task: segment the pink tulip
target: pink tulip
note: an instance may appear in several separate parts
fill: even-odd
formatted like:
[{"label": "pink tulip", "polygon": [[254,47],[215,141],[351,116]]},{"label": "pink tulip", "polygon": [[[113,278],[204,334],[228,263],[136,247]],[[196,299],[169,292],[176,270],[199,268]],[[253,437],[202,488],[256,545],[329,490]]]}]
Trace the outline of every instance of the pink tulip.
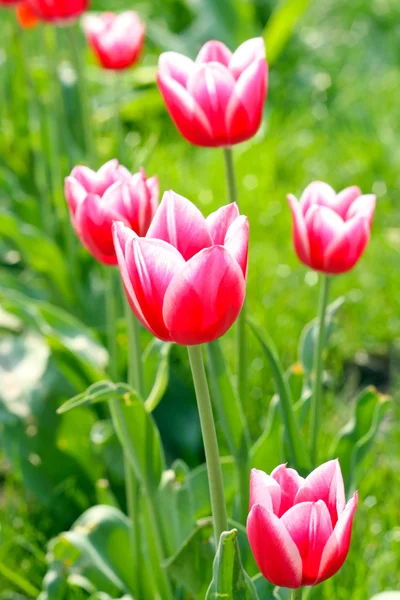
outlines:
[{"label": "pink tulip", "polygon": [[132,309],[139,320],[151,333],[162,340],[175,342],[182,345],[194,345],[212,341],[223,335],[231,326],[239,315],[245,296],[248,243],[248,222],[246,217],[240,215],[236,204],[225,206],[205,219],[195,205],[183,197],[169,190],[164,196],[145,238],[140,238],[122,223],[117,223],[113,226],[115,247],[125,289]]},{"label": "pink tulip", "polygon": [[360,189],[354,186],[345,189],[337,194],[328,184],[320,182],[314,182],[307,187],[301,197],[300,202],[292,195],[288,195],[288,200],[291,208],[293,219],[293,237],[295,250],[300,260],[305,264],[313,269],[329,274],[336,274],[343,273],[353,268],[361,257],[369,241],[376,200],[374,195],[361,195]]},{"label": "pink tulip", "polygon": [[50,22],[58,22],[66,20],[70,20],[79,17],[87,8],[89,4],[89,0],[29,0],[30,5],[37,16],[42,20]]},{"label": "pink tulip", "polygon": [[121,221],[141,236],[145,236],[157,208],[159,195],[159,189],[157,177],[147,179],[144,170],[133,175],[115,159],[102,166],[99,171],[95,172],[84,166],[78,166],[73,169],[71,175],[65,179],[65,193],[69,208],[72,223],[79,238],[88,251],[98,260],[104,264],[117,265],[117,259],[114,248],[112,233],[112,225],[114,221]]},{"label": "pink tulip", "polygon": [[134,11],[127,11],[117,15],[111,12],[107,12],[97,15],[86,15],[83,20],[83,25],[84,31],[89,43],[103,68],[114,70],[120,70],[125,69],[133,65],[139,58],[141,50],[143,46],[145,31],[145,26]]},{"label": "pink tulip", "polygon": [[358,497],[357,492],[346,505],[343,481],[338,460],[332,460],[315,469],[306,479],[301,478],[296,471],[281,465],[274,470],[270,476],[254,468],[251,473],[250,486],[250,511],[247,523],[247,531],[250,545],[257,564],[264,577],[275,585],[290,588],[297,588],[303,586],[314,586],[331,577],[341,568],[349,551],[354,513],[357,507]]},{"label": "pink tulip", "polygon": [[248,139],[255,135],[260,126],[267,89],[268,70],[265,54],[265,46],[262,37],[245,41],[233,54],[223,43],[216,41],[210,41],[203,46],[194,62],[188,58],[175,52],[166,52],[161,55],[159,61],[158,84],[171,117],[182,136],[194,145],[210,147],[230,146]]}]

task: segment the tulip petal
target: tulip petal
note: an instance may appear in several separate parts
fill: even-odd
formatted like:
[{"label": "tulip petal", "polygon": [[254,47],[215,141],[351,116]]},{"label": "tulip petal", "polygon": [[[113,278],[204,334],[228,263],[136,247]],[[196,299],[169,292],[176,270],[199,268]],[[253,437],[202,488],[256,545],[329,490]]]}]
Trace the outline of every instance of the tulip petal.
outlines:
[{"label": "tulip petal", "polygon": [[301,586],[302,580],[302,563],[299,551],[286,528],[278,517],[262,506],[255,504],[251,510],[247,522],[247,532],[250,545],[257,564],[263,576],[274,585],[290,588],[297,588]]},{"label": "tulip petal", "polygon": [[193,144],[206,147],[215,145],[210,124],[203,110],[185,88],[172,78],[159,71],[157,77],[158,85],[171,118],[179,131],[183,137]]},{"label": "tulip petal", "polygon": [[337,194],[334,204],[334,209],[345,221],[348,210],[351,206],[361,194],[360,188],[356,186],[352,186],[347,188],[346,188]]},{"label": "tulip petal", "polygon": [[295,250],[300,260],[306,265],[310,265],[310,249],[307,228],[305,223],[304,216],[299,203],[295,197],[290,193],[287,197],[292,214],[293,222],[293,241]]},{"label": "tulip petal", "polygon": [[349,220],[356,216],[360,216],[364,217],[368,219],[369,227],[371,227],[375,209],[376,205],[376,196],[371,194],[369,195],[360,195],[352,204],[349,208],[345,216],[346,220]]},{"label": "tulip petal", "polygon": [[167,76],[173,79],[186,88],[188,78],[191,71],[193,69],[194,63],[191,59],[179,53],[170,51],[162,53],[159,58],[159,69]]},{"label": "tulip petal", "polygon": [[342,234],[332,241],[325,253],[324,271],[335,274],[347,272],[356,264],[361,257],[368,243],[370,236],[370,227],[368,218],[361,215],[348,220],[345,224]]},{"label": "tulip petal", "polygon": [[266,55],[265,44],[262,37],[258,37],[246,41],[239,46],[232,56],[229,62],[229,69],[237,80],[243,72],[249,67],[251,63],[261,60],[265,61]]},{"label": "tulip petal", "polygon": [[236,203],[232,203],[222,207],[209,215],[206,219],[207,226],[214,244],[224,245],[225,237],[230,226],[239,215],[239,210]]},{"label": "tulip petal", "polygon": [[330,537],[327,542],[322,555],[318,576],[314,584],[318,584],[334,575],[342,566],[348,554],[350,545],[353,521],[358,502],[358,494],[356,492],[351,500],[347,504],[338,521]]},{"label": "tulip petal", "polygon": [[278,514],[281,501],[281,490],[277,481],[263,471],[252,468],[250,476],[250,504],[249,502],[250,509],[256,504],[263,506],[266,510],[272,510],[276,515]]},{"label": "tulip petal", "polygon": [[212,245],[212,240],[207,227],[206,220],[194,204],[182,196],[175,193],[172,190],[165,193],[147,234],[147,238],[155,238],[163,240],[175,247],[187,261],[201,250]]},{"label": "tulip petal", "polygon": [[242,270],[244,277],[247,278],[248,257],[249,227],[248,218],[242,215],[237,218],[230,226],[226,235],[224,246],[237,261]]},{"label": "tulip petal", "polygon": [[237,318],[243,305],[245,294],[245,281],[241,270],[237,262],[223,246],[213,246],[203,250],[197,254],[176,274],[169,287],[165,296],[163,313],[165,322],[174,341],[182,345],[192,345],[210,342],[222,336],[232,325]]},{"label": "tulip petal", "polygon": [[309,208],[305,217],[305,221],[307,229],[310,249],[310,266],[317,270],[324,271],[327,269],[326,260],[326,252],[331,245],[342,237],[345,229],[345,224],[341,217],[332,210],[324,206],[313,204]]},{"label": "tulip petal", "polygon": [[316,502],[304,502],[296,505],[291,508],[282,516],[281,520],[298,549],[302,560],[302,585],[312,585],[318,576],[322,555],[326,544],[332,533],[333,529],[329,512],[327,506],[321,499]]},{"label": "tulip petal", "polygon": [[[144,325],[157,337],[165,341],[170,341],[171,337],[163,319],[163,306],[165,293],[171,281],[178,271],[185,267],[185,261],[175,248],[163,240],[134,237],[126,243],[125,254],[125,260],[131,286],[134,292],[133,309],[138,305],[145,320]],[[136,315],[140,318],[140,314]]]},{"label": "tulip petal", "polygon": [[242,74],[236,83],[235,89],[227,108],[227,114],[226,121],[231,143],[237,143],[253,136],[258,130],[261,124],[264,104],[266,97],[268,78],[268,70],[266,60],[258,60],[250,65]]},{"label": "tulip petal", "polygon": [[214,62],[197,65],[190,75],[187,84],[187,90],[204,112],[210,125],[215,142],[224,145],[228,143],[226,120],[225,116],[227,107],[230,99],[234,91],[235,81],[232,75],[224,65]]},{"label": "tulip petal", "polygon": [[327,462],[317,468],[309,474],[302,484],[298,491],[294,501],[296,504],[308,501],[315,502],[318,500],[322,500],[328,508],[332,521],[332,525],[335,526],[336,522],[343,511],[346,503],[343,479],[338,459]]},{"label": "tulip petal", "polygon": [[227,67],[232,57],[232,53],[223,43],[219,41],[214,41],[212,40],[204,44],[197,56],[196,61],[197,64],[201,64],[205,63],[214,62],[219,63]]},{"label": "tulip petal", "polygon": [[65,182],[64,190],[67,202],[69,207],[72,220],[73,221],[77,206],[82,202],[83,202],[87,195],[87,191],[77,179],[72,176],[68,176],[70,177],[66,177]]},{"label": "tulip petal", "polygon": [[297,493],[304,480],[294,469],[288,468],[287,469],[286,464],[282,464],[274,469],[270,476],[279,484],[281,491],[281,501],[280,508],[277,514],[279,518],[290,508],[294,505],[294,501]]},{"label": "tulip petal", "polygon": [[331,186],[326,183],[318,181],[315,181],[308,185],[305,189],[300,199],[300,205],[304,216],[306,214],[311,205],[316,204],[330,207],[335,203],[336,195],[335,190]]}]

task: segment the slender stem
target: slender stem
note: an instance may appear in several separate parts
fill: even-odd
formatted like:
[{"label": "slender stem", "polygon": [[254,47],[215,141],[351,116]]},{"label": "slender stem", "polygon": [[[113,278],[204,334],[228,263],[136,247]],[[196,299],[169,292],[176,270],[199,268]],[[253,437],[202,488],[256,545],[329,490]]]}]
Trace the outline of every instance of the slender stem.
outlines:
[{"label": "slender stem", "polygon": [[314,353],[313,374],[314,376],[313,389],[311,401],[311,457],[312,463],[316,466],[318,459],[318,439],[322,410],[322,387],[323,365],[323,353],[326,335],[326,312],[328,301],[330,282],[328,275],[322,275],[321,289],[319,305],[318,324],[318,333],[317,342]]},{"label": "slender stem", "polygon": [[112,94],[113,94],[112,98],[114,118],[115,134],[117,143],[116,144],[116,149],[117,157],[120,162],[124,164],[125,156],[125,140],[123,124],[120,117],[119,102],[120,95],[119,92],[120,88],[121,76],[119,72],[115,70],[112,74],[112,87],[113,89]]},{"label": "slender stem", "polygon": [[303,588],[299,588],[297,589],[293,589],[292,592],[291,596],[291,600],[302,600],[303,592]]},{"label": "slender stem", "polygon": [[108,266],[104,266],[105,284],[106,323],[108,349],[109,353],[109,374],[112,380],[117,382],[118,376],[117,347],[117,312],[116,295],[114,273],[114,269]]},{"label": "slender stem", "polygon": [[73,62],[77,75],[77,80],[81,114],[81,118],[87,155],[92,168],[96,168],[96,152],[94,135],[92,127],[92,113],[90,105],[90,96],[88,90],[85,67],[83,63],[83,53],[78,40],[77,31],[77,26],[74,24],[66,28],[68,35],[73,58]]},{"label": "slender stem", "polygon": [[138,392],[144,402],[146,399],[144,374],[142,356],[140,341],[140,325],[137,319],[132,312],[124,290],[122,289],[124,299],[126,320],[128,337],[129,352],[128,377],[129,384]]},{"label": "slender stem", "polygon": [[[246,325],[246,304],[244,304],[241,312],[238,318],[236,328],[237,341],[238,379],[238,385],[239,397],[243,407],[244,405],[247,392],[248,358],[247,332]],[[232,148],[224,148],[225,169],[229,203],[238,202],[238,192],[234,165]]]},{"label": "slender stem", "polygon": [[124,452],[124,464],[125,482],[127,509],[129,519],[131,523],[130,538],[133,559],[136,570],[134,597],[142,598],[142,567],[141,569],[142,558],[140,512],[140,487],[138,482],[129,463],[129,459]]},{"label": "slender stem", "polygon": [[228,525],[223,483],[216,432],[208,386],[205,371],[201,346],[188,346],[189,357],[197,400],[206,458],[210,492],[212,512],[216,542],[218,543],[221,533],[227,530]]}]

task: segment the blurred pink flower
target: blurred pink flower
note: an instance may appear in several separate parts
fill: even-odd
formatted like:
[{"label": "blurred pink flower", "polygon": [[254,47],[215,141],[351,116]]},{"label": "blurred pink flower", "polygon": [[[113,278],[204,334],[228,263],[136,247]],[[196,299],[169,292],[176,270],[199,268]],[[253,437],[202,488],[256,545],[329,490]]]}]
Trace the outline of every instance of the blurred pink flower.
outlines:
[{"label": "blurred pink flower", "polygon": [[127,11],[117,15],[111,12],[107,12],[97,15],[89,14],[84,16],[83,21],[83,28],[88,41],[103,68],[114,70],[120,70],[125,69],[133,65],[139,58],[144,43],[145,27],[136,12],[132,11]]},{"label": "blurred pink flower", "polygon": [[265,54],[265,46],[262,37],[245,41],[233,54],[223,43],[216,41],[210,41],[203,46],[194,62],[188,58],[175,52],[166,52],[161,55],[159,61],[158,84],[171,117],[182,136],[194,145],[210,147],[230,146],[248,139],[255,135],[260,126],[267,89],[268,69]]},{"label": "blurred pink flower", "polygon": [[89,0],[29,0],[29,3],[37,16],[42,20],[50,22],[56,22],[73,19],[78,17],[88,8]]},{"label": "blurred pink flower", "polygon": [[291,208],[293,219],[293,239],[296,252],[302,262],[313,269],[329,274],[336,274],[343,273],[351,269],[361,257],[369,241],[376,200],[374,195],[361,195],[360,189],[354,186],[345,189],[337,194],[327,183],[315,182],[309,185],[302,194],[300,202],[292,195],[288,195],[288,200]]},{"label": "blurred pink flower", "polygon": [[78,166],[73,169],[71,175],[65,179],[65,193],[69,208],[73,226],[81,242],[96,259],[105,264],[116,265],[117,259],[114,248],[112,233],[112,225],[114,221],[121,221],[141,236],[145,236],[157,208],[159,196],[159,189],[157,176],[147,179],[144,170],[133,175],[115,159],[102,166],[99,171],[95,172],[84,166]]},{"label": "blurred pink flower", "polygon": [[247,523],[247,531],[250,545],[259,569],[265,578],[275,585],[290,588],[316,585],[331,577],[341,568],[349,552],[353,519],[358,503],[357,492],[346,505],[343,481],[338,460],[332,460],[315,469],[306,479],[301,478],[296,471],[281,465],[274,470],[270,476],[254,468],[251,473],[250,488],[250,511]]},{"label": "blurred pink flower", "polygon": [[185,198],[169,190],[164,196],[145,238],[140,238],[122,223],[117,223],[113,226],[115,247],[124,285],[132,310],[143,325],[158,338],[184,345],[193,345],[209,342],[222,336],[231,326],[237,318],[244,302],[246,283],[248,243],[248,222],[246,217],[240,215],[236,204],[225,206],[205,219],[195,205]]}]

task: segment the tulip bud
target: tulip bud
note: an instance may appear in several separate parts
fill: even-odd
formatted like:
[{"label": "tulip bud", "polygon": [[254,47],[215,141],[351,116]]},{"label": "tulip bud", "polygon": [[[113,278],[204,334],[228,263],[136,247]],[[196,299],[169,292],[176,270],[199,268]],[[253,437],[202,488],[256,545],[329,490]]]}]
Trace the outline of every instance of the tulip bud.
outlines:
[{"label": "tulip bud", "polygon": [[248,242],[248,222],[246,217],[241,216],[235,203],[222,208],[205,219],[197,208],[189,200],[170,191],[165,194],[145,238],[140,238],[122,223],[114,224],[114,243],[123,282],[132,310],[143,325],[155,336],[165,341],[172,341],[182,345],[194,345],[209,342],[222,336],[231,326],[239,315],[245,296]]},{"label": "tulip bud", "polygon": [[145,236],[157,208],[159,195],[158,181],[156,177],[147,179],[144,170],[133,175],[115,159],[102,166],[99,171],[95,172],[84,166],[78,166],[73,169],[71,175],[65,179],[65,193],[70,212],[71,220],[75,230],[82,243],[95,258],[104,264],[113,265],[117,264],[112,235],[112,224],[116,221],[122,222],[141,236]]},{"label": "tulip bud", "polygon": [[328,184],[320,182],[314,182],[307,187],[303,193],[299,203],[293,195],[287,195],[293,218],[293,240],[296,253],[302,262],[313,269],[329,274],[339,274],[352,269],[361,257],[367,245],[369,240],[376,199],[374,195],[362,195],[358,187],[350,187],[337,194]]},{"label": "tulip bud", "polygon": [[250,511],[247,523],[247,531],[250,545],[257,564],[263,576],[274,585],[290,588],[297,588],[303,586],[314,586],[331,577],[341,568],[349,551],[354,513],[357,507],[358,497],[357,492],[346,505],[343,481],[338,460],[332,460],[315,469],[306,479],[301,478],[296,471],[281,465],[274,470],[270,476],[254,468],[251,473],[250,488]]},{"label": "tulip bud", "polygon": [[188,58],[175,52],[166,52],[161,55],[159,61],[158,84],[171,117],[182,136],[194,145],[210,147],[230,146],[253,137],[260,127],[267,88],[268,69],[265,54],[265,46],[262,37],[245,41],[233,54],[223,43],[211,41],[204,45],[194,62]]},{"label": "tulip bud", "polygon": [[145,26],[134,11],[127,11],[117,15],[111,12],[107,12],[97,15],[86,15],[83,20],[83,28],[88,41],[102,67],[106,69],[119,70],[125,69],[133,65],[139,58],[143,46],[145,31]]}]

